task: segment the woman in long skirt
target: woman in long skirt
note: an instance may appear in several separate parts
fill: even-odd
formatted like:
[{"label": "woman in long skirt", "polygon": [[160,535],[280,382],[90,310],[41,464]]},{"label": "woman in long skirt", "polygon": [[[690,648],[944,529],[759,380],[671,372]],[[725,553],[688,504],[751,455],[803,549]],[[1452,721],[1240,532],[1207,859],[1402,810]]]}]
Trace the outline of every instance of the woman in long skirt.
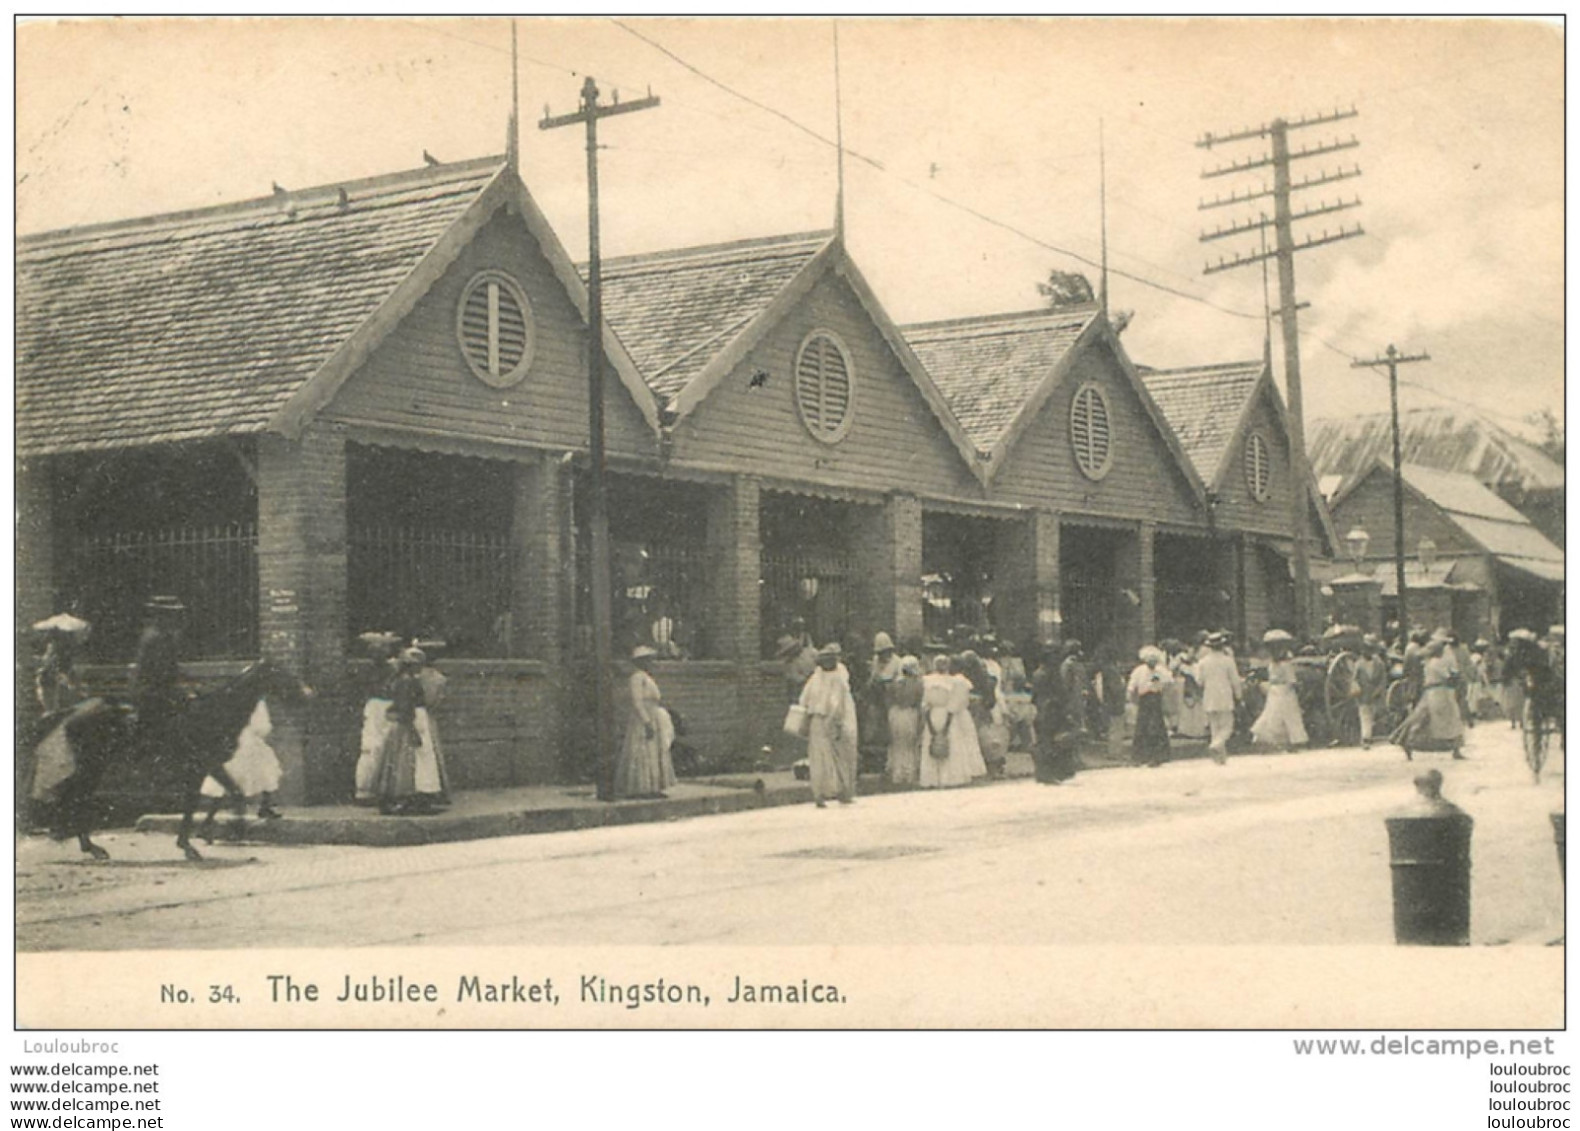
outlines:
[{"label": "woman in long skirt", "polygon": [[389,697],[390,683],[396,671],[396,651],[400,641],[392,632],[366,632],[359,637],[367,647],[373,667],[358,677],[363,700],[359,756],[354,775],[354,796],[357,804],[376,804],[382,753],[391,727],[389,712],[392,702]]},{"label": "woman in long skirt", "polygon": [[634,669],[629,682],[629,699],[624,736],[616,765],[615,780],[615,797],[658,797],[677,780],[671,758],[674,730],[669,714],[661,705],[661,692],[651,673],[657,654],[653,648],[641,646],[634,651],[631,660]]},{"label": "woman in long skirt", "polygon": [[[273,797],[281,785],[282,769],[278,757],[268,740],[273,728],[266,702],[260,698],[248,723],[239,736],[236,751],[224,768],[245,798],[259,798],[257,814],[260,819],[275,819],[283,816],[273,807]],[[205,824],[212,823],[226,794],[223,786],[212,777],[206,777],[200,791],[208,806]]]},{"label": "woman in long skirt", "polygon": [[817,652],[817,667],[803,687],[799,701],[808,716],[808,754],[812,794],[817,807],[823,808],[830,797],[843,804],[851,804],[855,798],[858,767],[858,727],[855,701],[851,693],[849,673],[840,662],[841,645],[830,642]]},{"label": "woman in long skirt", "polygon": [[[380,755],[376,792],[381,813],[396,815],[430,813],[440,799],[435,791],[419,788],[419,779],[427,786],[438,779],[431,750],[426,748],[416,726],[417,710],[423,706],[423,695],[419,672],[426,659],[419,649],[409,648],[399,657],[397,673],[390,686],[389,729],[384,739]],[[419,763],[425,763],[425,768],[419,771]]]},{"label": "woman in long skirt", "polygon": [[1044,784],[1055,784],[1073,777],[1076,772],[1076,746],[1082,723],[1077,699],[1072,695],[1061,674],[1061,649],[1050,645],[1032,680],[1032,692],[1036,722],[1033,751],[1035,780]]},{"label": "woman in long skirt", "polygon": [[417,674],[423,691],[423,705],[417,709],[414,724],[423,743],[424,756],[418,760],[417,788],[419,793],[433,797],[438,805],[449,805],[448,782],[443,746],[434,712],[444,700],[447,678],[433,666],[426,661]]},{"label": "woman in long skirt", "polygon": [[922,788],[942,788],[968,784],[973,777],[986,772],[978,745],[975,725],[970,716],[970,682],[952,671],[950,658],[941,654],[934,659],[934,670],[923,678],[923,719],[919,783]]},{"label": "woman in long skirt", "polygon": [[915,786],[919,779],[921,757],[921,713],[924,691],[919,661],[914,655],[901,658],[898,678],[887,686],[889,737],[887,772],[890,783],[899,786]]},{"label": "woman in long skirt", "polygon": [[1207,650],[1205,643],[1208,634],[1204,631],[1196,633],[1195,646],[1170,659],[1181,700],[1181,709],[1175,732],[1182,738],[1202,738],[1208,736],[1209,728],[1197,666]]},{"label": "woman in long skirt", "polygon": [[1132,672],[1127,685],[1128,698],[1135,709],[1136,720],[1133,742],[1133,759],[1136,765],[1160,766],[1167,760],[1170,748],[1168,726],[1165,716],[1165,698],[1173,684],[1173,675],[1168,669],[1165,653],[1157,647],[1147,646],[1139,651],[1140,662]]},{"label": "woman in long skirt", "polygon": [[1446,640],[1438,636],[1428,643],[1423,671],[1422,696],[1391,737],[1403,749],[1408,760],[1417,749],[1451,750],[1455,758],[1462,758],[1464,723],[1458,696],[1461,676]]},{"label": "woman in long skirt", "polygon": [[1297,684],[1298,673],[1291,658],[1291,637],[1280,630],[1272,630],[1263,638],[1271,650],[1265,702],[1261,712],[1251,727],[1254,742],[1291,749],[1309,742],[1299,703]]}]

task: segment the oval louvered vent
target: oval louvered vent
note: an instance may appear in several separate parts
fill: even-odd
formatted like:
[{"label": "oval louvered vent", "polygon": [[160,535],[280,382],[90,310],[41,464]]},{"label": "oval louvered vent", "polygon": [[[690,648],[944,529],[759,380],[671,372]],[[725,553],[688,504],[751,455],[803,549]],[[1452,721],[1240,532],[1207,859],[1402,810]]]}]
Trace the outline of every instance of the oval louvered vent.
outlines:
[{"label": "oval louvered vent", "polygon": [[1085,384],[1078,389],[1072,401],[1070,425],[1071,446],[1078,466],[1084,475],[1095,480],[1107,474],[1112,462],[1112,432],[1109,405],[1103,390],[1095,384]]},{"label": "oval louvered vent", "polygon": [[472,372],[485,383],[496,388],[510,387],[522,381],[531,365],[534,343],[534,327],[530,304],[523,290],[510,276],[498,271],[485,271],[474,277],[464,290],[458,310],[457,331],[461,352]]},{"label": "oval louvered vent", "polygon": [[828,332],[814,331],[803,343],[797,357],[795,390],[797,403],[803,423],[814,438],[825,443],[836,443],[846,435],[852,422],[854,394],[854,373],[848,355],[840,342]]},{"label": "oval louvered vent", "polygon": [[1254,432],[1249,438],[1244,452],[1245,474],[1248,487],[1253,498],[1259,502],[1264,502],[1270,497],[1271,464],[1268,445],[1262,435]]}]

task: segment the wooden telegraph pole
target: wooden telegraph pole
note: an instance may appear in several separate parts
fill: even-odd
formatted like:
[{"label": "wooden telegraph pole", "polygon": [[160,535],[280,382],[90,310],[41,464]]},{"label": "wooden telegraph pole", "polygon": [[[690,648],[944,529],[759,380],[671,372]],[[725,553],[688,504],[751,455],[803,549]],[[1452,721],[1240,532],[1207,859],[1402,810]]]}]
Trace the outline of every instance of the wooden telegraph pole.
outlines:
[{"label": "wooden telegraph pole", "polygon": [[1202,202],[1199,210],[1239,204],[1271,196],[1275,206],[1272,222],[1263,217],[1202,233],[1202,242],[1244,234],[1273,226],[1276,238],[1275,250],[1235,255],[1204,267],[1208,274],[1276,258],[1280,290],[1280,306],[1276,312],[1281,318],[1290,431],[1292,487],[1292,524],[1297,634],[1311,633],[1309,548],[1305,538],[1308,472],[1304,435],[1297,312],[1301,305],[1295,295],[1294,253],[1363,234],[1360,225],[1295,241],[1293,223],[1359,206],[1359,199],[1317,205],[1295,213],[1291,201],[1294,192],[1361,175],[1358,166],[1291,182],[1290,163],[1359,146],[1355,138],[1290,151],[1288,132],[1358,116],[1354,108],[1290,121],[1281,118],[1267,124],[1224,135],[1205,134],[1196,144],[1201,148],[1254,139],[1268,139],[1271,153],[1202,172],[1205,179],[1272,167],[1274,186]]},{"label": "wooden telegraph pole", "polygon": [[588,326],[589,330],[588,389],[589,447],[589,520],[591,551],[591,604],[593,637],[598,790],[599,800],[615,801],[614,774],[612,618],[612,586],[608,523],[603,382],[603,342],[597,159],[597,123],[600,118],[657,107],[660,99],[653,96],[621,104],[616,91],[614,103],[600,107],[597,83],[589,75],[583,84],[580,111],[556,117],[546,115],[538,124],[544,130],[585,123],[589,204]]},{"label": "wooden telegraph pole", "polygon": [[1397,594],[1397,618],[1400,628],[1401,637],[1407,637],[1409,629],[1407,610],[1405,567],[1405,539],[1403,497],[1401,440],[1399,416],[1397,367],[1401,364],[1431,360],[1427,354],[1401,355],[1391,343],[1382,357],[1366,360],[1355,360],[1351,368],[1371,368],[1386,367],[1388,372],[1392,431],[1393,503],[1395,533],[1394,542],[1394,560]]}]

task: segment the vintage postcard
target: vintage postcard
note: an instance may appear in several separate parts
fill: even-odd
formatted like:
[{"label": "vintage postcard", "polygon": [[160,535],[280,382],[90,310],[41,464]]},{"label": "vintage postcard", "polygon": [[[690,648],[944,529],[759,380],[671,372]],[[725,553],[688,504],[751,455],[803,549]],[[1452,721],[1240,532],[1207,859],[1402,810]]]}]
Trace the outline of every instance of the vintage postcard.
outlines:
[{"label": "vintage postcard", "polygon": [[1308,1029],[1554,1031],[1564,1020],[1564,30],[1542,20],[562,19],[23,19],[15,35],[15,1024],[21,1029]]}]

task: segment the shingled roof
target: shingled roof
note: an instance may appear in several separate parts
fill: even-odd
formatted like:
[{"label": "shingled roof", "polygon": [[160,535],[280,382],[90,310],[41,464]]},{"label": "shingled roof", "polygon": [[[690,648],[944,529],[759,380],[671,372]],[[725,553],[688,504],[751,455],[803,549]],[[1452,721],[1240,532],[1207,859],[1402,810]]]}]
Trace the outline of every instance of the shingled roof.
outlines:
[{"label": "shingled roof", "polygon": [[[1536,447],[1481,414],[1468,409],[1440,406],[1409,409],[1399,414],[1403,462],[1444,471],[1464,473],[1495,489],[1516,485],[1523,492],[1564,489],[1565,468]],[[1392,431],[1388,413],[1316,421],[1311,426],[1308,447],[1312,466],[1320,476],[1340,476],[1340,483],[1366,473],[1377,459],[1391,460]]]},{"label": "shingled roof", "polygon": [[1085,306],[940,321],[902,327],[903,334],[973,442],[983,452],[993,452],[1048,377],[1062,365],[1099,315],[1096,306]]},{"label": "shingled roof", "polygon": [[667,400],[675,396],[770,306],[832,240],[832,233],[824,231],[686,248],[601,261],[601,275],[606,318],[633,357],[651,391]]},{"label": "shingled roof", "polygon": [[43,234],[21,240],[17,255],[17,450],[22,455],[161,443],[260,431],[382,305],[501,172],[501,159],[486,158],[206,209]]},{"label": "shingled roof", "polygon": [[[1434,505],[1449,519],[1485,550],[1511,566],[1550,580],[1563,580],[1564,552],[1550,541],[1523,515],[1470,475],[1405,464],[1401,469],[1405,483]],[[1387,476],[1388,470],[1380,464],[1375,465]]]},{"label": "shingled roof", "polygon": [[1138,367],[1142,380],[1167,419],[1203,482],[1216,485],[1250,400],[1265,373],[1264,361],[1259,360],[1162,370]]}]

